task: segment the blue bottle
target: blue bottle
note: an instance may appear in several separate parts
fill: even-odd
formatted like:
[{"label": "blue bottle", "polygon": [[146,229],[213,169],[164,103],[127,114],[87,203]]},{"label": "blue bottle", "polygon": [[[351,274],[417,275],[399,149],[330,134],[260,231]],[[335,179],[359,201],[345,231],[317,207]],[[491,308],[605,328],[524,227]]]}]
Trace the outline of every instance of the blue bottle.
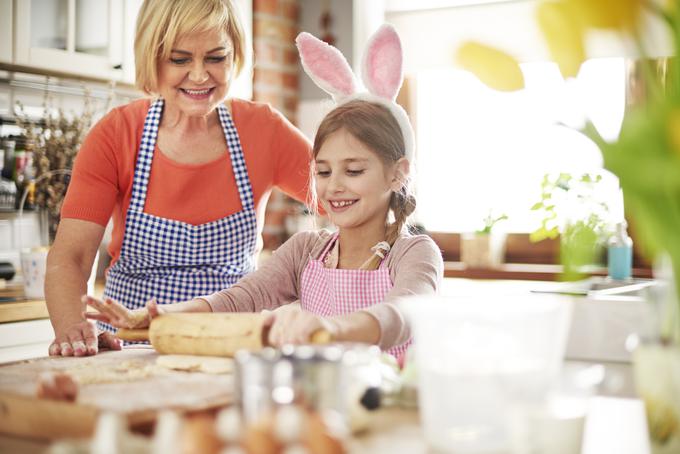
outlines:
[{"label": "blue bottle", "polygon": [[630,278],[632,273],[632,260],[633,244],[632,240],[628,235],[626,229],[627,225],[625,221],[616,224],[616,232],[610,239],[608,245],[608,267],[609,277],[615,280],[625,280]]}]

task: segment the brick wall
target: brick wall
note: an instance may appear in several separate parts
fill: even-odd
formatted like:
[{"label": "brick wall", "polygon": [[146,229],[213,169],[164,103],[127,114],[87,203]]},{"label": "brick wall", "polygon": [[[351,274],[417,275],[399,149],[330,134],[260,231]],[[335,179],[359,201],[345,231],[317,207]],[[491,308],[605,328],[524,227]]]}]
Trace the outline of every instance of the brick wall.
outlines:
[{"label": "brick wall", "polygon": [[[295,125],[299,95],[299,77],[298,54],[294,42],[299,30],[299,0],[253,0],[253,41],[255,58],[253,88],[253,100],[261,102],[267,102],[286,116]],[[268,203],[263,234],[265,248],[275,249],[286,238],[285,223],[287,213],[292,210],[292,201],[275,189]]]}]

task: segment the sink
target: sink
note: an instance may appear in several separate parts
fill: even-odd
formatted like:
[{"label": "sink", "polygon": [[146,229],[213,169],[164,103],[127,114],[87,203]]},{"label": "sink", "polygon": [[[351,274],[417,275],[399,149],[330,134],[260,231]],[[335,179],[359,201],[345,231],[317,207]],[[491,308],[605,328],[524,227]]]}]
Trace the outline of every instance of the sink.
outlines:
[{"label": "sink", "polygon": [[595,298],[615,295],[639,297],[644,289],[656,285],[657,281],[653,279],[632,278],[625,280],[616,280],[606,277],[593,277],[583,280],[571,282],[556,282],[530,290],[536,293],[558,293],[562,294],[587,296]]}]

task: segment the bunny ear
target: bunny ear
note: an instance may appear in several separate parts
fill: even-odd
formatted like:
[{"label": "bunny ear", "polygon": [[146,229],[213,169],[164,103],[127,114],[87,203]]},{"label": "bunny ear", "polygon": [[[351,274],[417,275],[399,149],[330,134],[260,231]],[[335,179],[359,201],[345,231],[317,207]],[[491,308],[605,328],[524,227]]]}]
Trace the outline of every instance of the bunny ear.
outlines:
[{"label": "bunny ear", "polygon": [[402,64],[403,60],[401,43],[398,35],[391,25],[386,24],[381,26],[378,30],[369,40],[362,64],[362,77],[364,84],[372,94],[391,100],[395,100],[403,80]]},{"label": "bunny ear", "polygon": [[304,32],[297,35],[296,42],[304,70],[317,85],[331,95],[336,101],[357,92],[357,84],[353,73],[345,58],[339,50],[316,38],[311,34]]}]

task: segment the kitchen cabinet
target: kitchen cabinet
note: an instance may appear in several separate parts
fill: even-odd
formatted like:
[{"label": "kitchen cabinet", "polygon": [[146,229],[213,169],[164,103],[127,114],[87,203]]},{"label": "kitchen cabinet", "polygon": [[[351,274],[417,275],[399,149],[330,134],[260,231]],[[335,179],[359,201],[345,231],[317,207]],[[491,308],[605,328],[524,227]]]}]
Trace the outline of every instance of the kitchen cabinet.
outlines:
[{"label": "kitchen cabinet", "polygon": [[13,5],[12,0],[0,0],[0,63],[12,63],[12,15]]},{"label": "kitchen cabinet", "polygon": [[[20,70],[39,73],[54,73],[75,77],[82,76],[96,79],[135,84],[134,43],[136,18],[144,0],[0,0],[0,64],[10,64]],[[252,98],[252,55],[247,55],[245,68],[240,77],[234,80],[230,95],[248,99]],[[239,9],[247,42],[246,49],[249,54],[252,47],[252,0],[233,0]]]},{"label": "kitchen cabinet", "polygon": [[14,29],[13,38],[13,64],[36,69],[116,81],[133,82],[129,75],[134,74],[134,68],[130,71],[127,67],[134,64],[133,49],[125,37],[133,32],[137,12],[141,4],[141,0],[110,0],[93,2],[86,0],[15,0],[13,4]]},{"label": "kitchen cabinet", "polygon": [[47,356],[49,346],[54,338],[54,332],[51,325],[50,319],[43,319],[4,323],[0,323],[0,363],[4,363],[23,360],[38,357]]}]

